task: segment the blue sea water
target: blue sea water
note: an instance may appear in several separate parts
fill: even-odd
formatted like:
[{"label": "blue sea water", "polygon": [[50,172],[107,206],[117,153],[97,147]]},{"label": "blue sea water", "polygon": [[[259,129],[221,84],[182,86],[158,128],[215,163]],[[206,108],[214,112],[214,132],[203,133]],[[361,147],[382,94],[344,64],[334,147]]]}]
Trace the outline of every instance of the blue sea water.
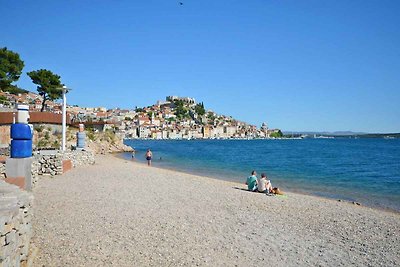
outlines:
[{"label": "blue sea water", "polygon": [[[281,188],[285,191],[297,192],[344,200],[360,202],[365,205],[400,211],[400,139],[357,139],[338,138],[334,139],[268,140],[178,140],[125,140],[125,144],[137,149],[136,160],[145,162],[144,154],[149,147],[152,151],[154,158],[152,165],[232,181],[243,182],[253,169],[260,173],[265,172],[271,180],[273,185]],[[123,155],[127,160],[131,158],[130,152]]]}]

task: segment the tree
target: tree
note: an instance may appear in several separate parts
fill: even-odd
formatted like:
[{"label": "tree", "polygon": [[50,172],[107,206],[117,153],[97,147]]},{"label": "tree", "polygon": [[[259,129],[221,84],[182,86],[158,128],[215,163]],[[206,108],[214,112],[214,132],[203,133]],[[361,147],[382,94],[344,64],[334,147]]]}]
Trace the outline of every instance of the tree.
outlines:
[{"label": "tree", "polygon": [[190,116],[189,115],[187,108],[184,106],[184,102],[181,100],[176,100],[174,101],[175,107],[175,114],[178,119],[181,120]]},{"label": "tree", "polygon": [[9,104],[9,102],[7,98],[5,96],[1,95],[0,96],[0,104],[7,105]]},{"label": "tree", "polygon": [[135,110],[135,112],[139,113],[140,112],[144,112],[144,110],[145,109],[141,108],[136,107]]},{"label": "tree", "polygon": [[24,66],[24,62],[20,59],[19,54],[9,50],[5,47],[0,49],[0,90],[3,90],[2,91],[6,89],[10,86],[12,82],[14,82],[18,80],[22,72],[22,70]]},{"label": "tree", "polygon": [[43,97],[42,104],[41,112],[44,112],[45,102],[49,100],[53,101],[62,97],[62,87],[63,85],[60,80],[60,76],[55,74],[48,70],[44,69],[40,69],[40,70],[28,72],[27,75],[31,78],[33,83],[38,85],[37,88],[38,93]]},{"label": "tree", "polygon": [[277,138],[282,138],[283,136],[283,132],[282,134],[281,130],[276,131],[278,132],[274,132],[270,134],[270,137]]},{"label": "tree", "polygon": [[200,116],[204,115],[205,113],[204,104],[202,103],[200,103],[196,105],[195,108],[195,112]]},{"label": "tree", "polygon": [[13,85],[9,85],[2,89],[2,91],[6,91],[10,93],[11,94],[17,95],[20,94],[28,93],[28,91],[18,87],[19,86]]}]

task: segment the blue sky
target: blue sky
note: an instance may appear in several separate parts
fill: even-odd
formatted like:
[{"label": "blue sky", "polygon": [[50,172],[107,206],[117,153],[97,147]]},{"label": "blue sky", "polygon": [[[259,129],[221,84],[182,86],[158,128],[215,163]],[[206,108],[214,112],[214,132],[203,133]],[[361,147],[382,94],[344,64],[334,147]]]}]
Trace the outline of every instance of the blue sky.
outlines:
[{"label": "blue sky", "polygon": [[249,1],[187,0],[173,1],[167,0],[151,1],[11,1],[0,0],[1,21],[0,46],[18,52],[25,63],[24,73],[16,85],[32,91],[37,90],[25,72],[42,68],[50,69],[62,77],[62,82],[73,89],[68,96],[68,103],[84,106],[97,106],[129,108],[149,105],[168,95],[190,96],[204,102],[207,108],[259,126],[264,120],[272,127],[295,131],[310,130],[346,130],[372,132],[400,132],[400,1],[275,1],[259,0]]}]

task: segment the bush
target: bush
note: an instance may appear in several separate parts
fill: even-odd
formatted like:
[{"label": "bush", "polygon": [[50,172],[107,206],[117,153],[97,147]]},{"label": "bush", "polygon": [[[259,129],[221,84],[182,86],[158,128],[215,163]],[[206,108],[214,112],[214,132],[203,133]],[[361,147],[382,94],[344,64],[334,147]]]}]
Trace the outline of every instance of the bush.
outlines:
[{"label": "bush", "polygon": [[96,140],[96,137],[94,133],[90,131],[87,132],[87,138],[88,136],[89,140],[94,141]]},{"label": "bush", "polygon": [[283,133],[279,130],[280,131],[272,133],[271,132],[270,137],[276,138],[280,138],[283,137]]},{"label": "bush", "polygon": [[52,145],[52,147],[57,149],[58,148],[60,147],[60,144],[58,140],[55,140]]},{"label": "bush", "polygon": [[200,103],[195,106],[195,111],[197,114],[201,116],[205,114],[205,110],[204,105],[203,103]]},{"label": "bush", "polygon": [[38,141],[37,147],[45,147],[49,144],[48,143],[46,140],[42,139]]},{"label": "bush", "polygon": [[35,126],[35,130],[39,133],[40,133],[44,130],[44,126],[42,125],[38,125],[40,126]]}]

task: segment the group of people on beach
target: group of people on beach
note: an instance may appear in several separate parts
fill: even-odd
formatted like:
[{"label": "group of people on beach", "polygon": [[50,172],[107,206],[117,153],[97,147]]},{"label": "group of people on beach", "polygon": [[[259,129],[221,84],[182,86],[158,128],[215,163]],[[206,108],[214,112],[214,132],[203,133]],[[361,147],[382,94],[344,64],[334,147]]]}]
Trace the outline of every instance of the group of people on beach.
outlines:
[{"label": "group of people on beach", "polygon": [[257,174],[255,170],[253,170],[250,176],[247,178],[246,183],[248,190],[254,192],[258,192],[268,194],[282,194],[282,193],[279,188],[275,187],[274,189],[272,186],[271,181],[267,179],[267,175],[264,173],[262,173],[260,178],[257,177]]},{"label": "group of people on beach", "polygon": [[[256,192],[264,193],[269,195],[270,194],[283,194],[280,190],[280,189],[276,187],[272,187],[271,181],[267,179],[267,175],[264,173],[262,173],[260,178],[257,177],[257,173],[254,169],[251,174],[247,179],[245,184],[247,185],[249,191]],[[149,148],[145,153],[145,157],[147,161],[148,166],[151,166],[151,161],[153,156],[152,152]],[[132,159],[135,159],[135,150],[133,150],[132,155]]]}]

